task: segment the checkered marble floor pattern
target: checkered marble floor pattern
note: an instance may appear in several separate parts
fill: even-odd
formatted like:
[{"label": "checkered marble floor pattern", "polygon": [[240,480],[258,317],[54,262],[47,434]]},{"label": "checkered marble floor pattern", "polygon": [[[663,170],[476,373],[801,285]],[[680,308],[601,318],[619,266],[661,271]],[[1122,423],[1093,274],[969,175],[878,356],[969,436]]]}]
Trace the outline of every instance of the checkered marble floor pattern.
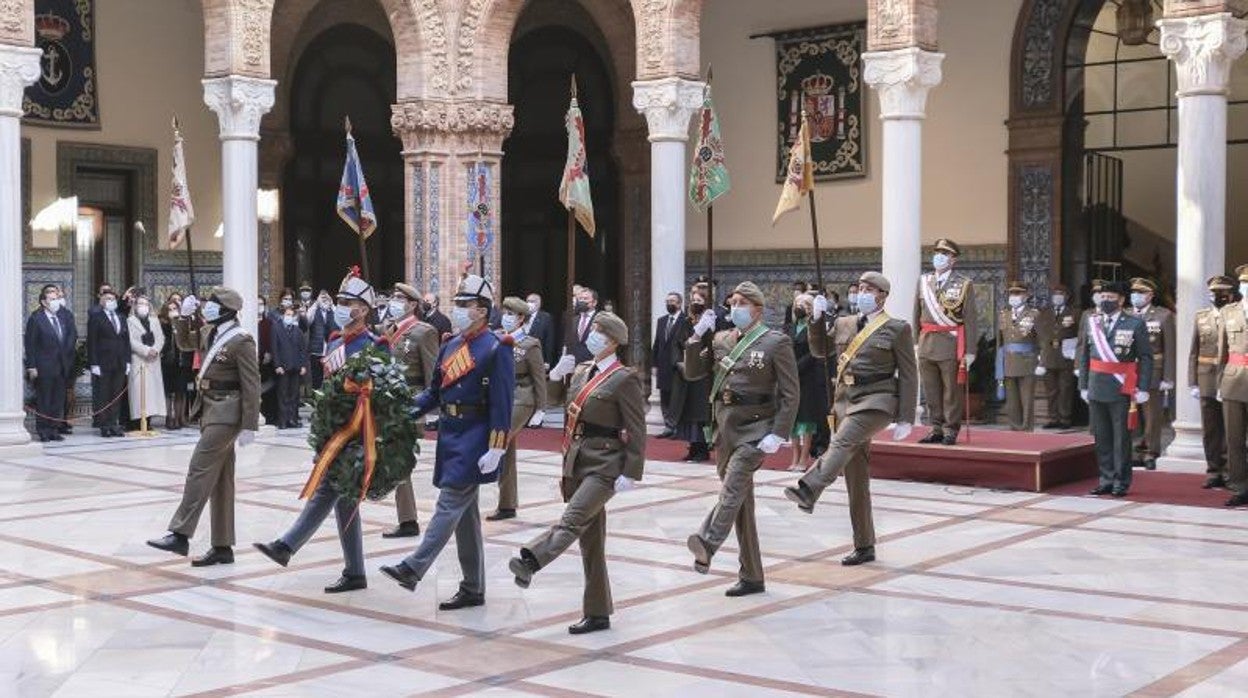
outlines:
[{"label": "checkered marble floor pattern", "polygon": [[[521,591],[505,568],[518,546],[559,516],[557,455],[522,452],[520,518],[485,525],[489,587],[486,607],[446,613],[435,607],[455,592],[459,569],[451,547],[413,595],[376,572],[377,565],[401,559],[414,542],[383,540],[379,533],[395,522],[391,502],[363,506],[370,589],[331,597],[320,590],[340,572],[341,557],[332,522],[283,570],[248,546],[274,537],[292,523],[311,454],[299,432],[282,432],[239,453],[237,564],[198,570],[143,543],[161,534],[176,504],[194,439],[189,435],[119,441],[77,436],[37,457],[0,464],[0,696],[388,696],[431,695],[771,696],[798,695],[995,696],[1244,696],[1248,682],[1248,521],[1236,512],[882,481],[873,482],[880,560],[864,567],[844,568],[837,562],[851,547],[843,486],[836,485],[809,517],[781,494],[792,473],[759,472],[758,517],[768,574],[766,594],[730,600],[722,593],[735,579],[735,548],[725,547],[707,577],[693,573],[684,543],[716,498],[717,482],[711,467],[651,461],[642,488],[618,496],[610,503],[608,552],[617,610],[611,631],[573,637],[565,627],[580,618],[581,570],[575,547]],[[430,456],[424,456],[415,480],[423,521],[431,509]],[[481,508],[491,512],[497,491],[485,487]],[[206,548],[206,514],[192,553]]]}]

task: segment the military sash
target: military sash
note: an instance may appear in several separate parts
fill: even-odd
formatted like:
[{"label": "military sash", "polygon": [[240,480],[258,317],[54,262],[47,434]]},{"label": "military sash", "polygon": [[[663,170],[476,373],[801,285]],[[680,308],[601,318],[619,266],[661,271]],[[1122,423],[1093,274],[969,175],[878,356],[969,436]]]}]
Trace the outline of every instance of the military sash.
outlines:
[{"label": "military sash", "polygon": [[579,416],[586,400],[608,377],[625,368],[620,362],[616,361],[608,368],[600,372],[583,387],[569,404],[567,408],[567,417],[565,421],[565,432],[562,446],[562,450],[566,453],[569,447],[577,425],[579,421]]},{"label": "military sash", "polygon": [[404,335],[421,321],[413,315],[409,315],[399,322],[395,324],[388,336],[389,343],[393,346],[395,341]]},{"label": "military sash", "polygon": [[717,402],[729,372],[739,359],[768,329],[763,323],[759,322],[756,326],[742,337],[726,357],[720,360],[717,365],[709,402],[713,404]]},{"label": "military sash", "polygon": [[199,371],[196,376],[195,384],[198,391],[204,373],[214,360],[216,356],[225,346],[230,341],[235,337],[246,333],[241,326],[236,324],[224,332],[216,338],[206,354],[201,361]]},{"label": "military sash", "polygon": [[838,359],[837,376],[838,385],[846,382],[846,369],[857,353],[870,337],[882,327],[891,317],[885,312],[881,311],[878,315],[864,326],[857,334]]},{"label": "military sash", "polygon": [[[963,360],[966,355],[966,327],[945,313],[942,305],[936,296],[935,286],[936,276],[933,274],[928,277],[933,282],[929,284],[925,278],[920,282],[922,302],[935,323],[922,323],[920,327],[921,334],[933,332],[947,332],[956,336],[956,355],[958,363],[957,383],[962,385],[967,383],[967,368]],[[962,295],[963,301],[965,301],[965,294]]]}]

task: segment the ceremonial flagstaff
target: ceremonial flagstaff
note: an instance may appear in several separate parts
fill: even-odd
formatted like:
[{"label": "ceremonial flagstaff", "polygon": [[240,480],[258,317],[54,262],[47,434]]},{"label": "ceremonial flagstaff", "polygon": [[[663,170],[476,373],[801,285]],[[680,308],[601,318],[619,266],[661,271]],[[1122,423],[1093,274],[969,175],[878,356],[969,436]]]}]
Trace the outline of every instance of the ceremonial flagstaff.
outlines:
[{"label": "ceremonial flagstaff", "polygon": [[478,256],[479,274],[485,278],[485,254],[494,241],[494,222],[492,204],[491,169],[487,163],[479,162],[473,165],[473,175],[470,179],[467,201],[469,213],[466,223],[466,227],[469,249],[475,250]]},{"label": "ceremonial flagstaff", "polygon": [[782,215],[799,207],[803,195],[808,197],[810,208],[813,241],[815,256],[816,278],[819,288],[823,287],[819,236],[815,201],[813,196],[814,184],[811,150],[810,129],[805,111],[803,111],[801,125],[798,138],[791,148],[785,183],[773,217],[773,227]]},{"label": "ceremonial flagstaff", "polygon": [[361,259],[361,266],[364,278],[370,278],[366,242],[368,238],[377,229],[377,222],[370,193],[358,155],[349,117],[344,117],[346,136],[346,158],[336,206],[337,214],[358,235]]},{"label": "ceremonial flagstaff", "polygon": [[578,221],[592,239],[595,233],[595,223],[591,189],[587,168],[584,121],[577,100],[577,89],[575,75],[571,79],[571,101],[565,120],[568,137],[568,148],[564,171],[559,190],[559,200],[568,211],[568,281],[567,286],[569,298],[575,281],[576,250],[575,245],[576,228]]},{"label": "ceremonial flagstaff", "polygon": [[720,134],[719,120],[712,101],[711,89],[712,71],[708,69],[703,105],[698,118],[698,141],[695,147],[691,171],[689,194],[691,202],[701,211],[705,211],[707,215],[707,279],[713,284],[714,272],[713,202],[730,191],[731,181],[726,164],[725,152]]},{"label": "ceremonial flagstaff", "polygon": [[190,232],[195,216],[187,179],[183,148],[183,140],[180,133],[178,120],[175,115],[172,122],[174,137],[172,175],[170,208],[167,231],[171,249],[176,249],[185,238],[187,245],[187,261],[191,291],[193,295],[198,295],[193,256],[193,246]]}]

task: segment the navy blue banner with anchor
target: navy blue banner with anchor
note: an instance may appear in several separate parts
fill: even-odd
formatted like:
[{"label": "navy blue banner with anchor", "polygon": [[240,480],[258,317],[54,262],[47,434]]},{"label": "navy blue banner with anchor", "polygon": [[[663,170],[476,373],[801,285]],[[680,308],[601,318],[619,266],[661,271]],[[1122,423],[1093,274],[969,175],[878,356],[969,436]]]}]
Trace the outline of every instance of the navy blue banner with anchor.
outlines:
[{"label": "navy blue banner with anchor", "polygon": [[40,79],[26,90],[23,102],[26,122],[42,125],[99,128],[94,35],[94,0],[35,0],[35,44],[43,53]]}]

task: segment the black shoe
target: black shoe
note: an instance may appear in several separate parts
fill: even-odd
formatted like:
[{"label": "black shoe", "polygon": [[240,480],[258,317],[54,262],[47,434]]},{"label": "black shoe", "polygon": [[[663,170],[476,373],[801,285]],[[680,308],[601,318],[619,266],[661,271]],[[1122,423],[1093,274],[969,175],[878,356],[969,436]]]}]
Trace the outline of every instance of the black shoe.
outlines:
[{"label": "black shoe", "polygon": [[675,435],[675,431],[669,428],[664,430],[663,432],[656,436],[656,438],[661,439],[672,439]]},{"label": "black shoe", "polygon": [[569,634],[576,635],[591,633],[610,629],[610,621],[609,617],[601,616],[586,616],[579,622],[569,626],[568,630]]},{"label": "black shoe", "polygon": [[1049,430],[1059,429],[1063,427],[1060,422],[1055,421],[1051,421],[1043,425],[1042,429]]},{"label": "black shoe", "polygon": [[420,535],[420,528],[417,521],[405,521],[400,523],[394,528],[381,534],[383,538],[388,539],[412,537],[416,537]]},{"label": "black shoe", "polygon": [[858,548],[852,553],[841,560],[842,566],[855,566],[875,561],[876,558],[874,546],[866,548]]},{"label": "black shoe", "polygon": [[800,510],[808,514],[813,512],[814,502],[810,502],[800,484],[797,486],[791,486],[784,489],[785,496],[791,501],[795,502]]},{"label": "black shoe", "polygon": [[944,439],[943,431],[938,430],[934,430],[926,436],[918,440],[918,443],[925,444],[935,444],[942,443]]},{"label": "black shoe", "polygon": [[1203,489],[1216,489],[1225,488],[1226,482],[1224,478],[1220,475],[1214,475],[1216,476],[1209,477],[1202,486]]},{"label": "black shoe", "polygon": [[177,555],[186,556],[189,551],[189,547],[188,538],[184,535],[178,533],[170,532],[164,537],[157,539],[148,540],[147,543],[151,547],[173,553]]},{"label": "black shoe", "polygon": [[1128,491],[1127,487],[1117,486],[1112,489],[1111,495],[1116,498],[1120,498],[1125,497]]},{"label": "black shoe", "polygon": [[41,443],[49,441],[48,435],[43,433],[39,433],[34,437]]},{"label": "black shoe", "polygon": [[352,576],[343,574],[338,580],[323,589],[324,593],[329,594],[334,594],[366,589],[368,584],[365,576]]},{"label": "black shoe", "polygon": [[1112,485],[1099,485],[1091,490],[1088,494],[1095,496],[1099,496],[1109,494],[1113,491]]},{"label": "black shoe", "polygon": [[62,425],[58,428],[58,432],[63,435],[69,435],[73,433],[73,428],[69,425]]},{"label": "black shoe", "polygon": [[1225,507],[1238,507],[1248,505],[1248,491],[1234,495],[1225,502]]},{"label": "black shoe", "polygon": [[380,571],[395,581],[402,587],[410,591],[414,591],[420,579],[404,562],[400,562],[393,566],[381,566]]},{"label": "black shoe", "polygon": [[511,508],[505,509],[500,509],[485,518],[488,521],[500,521],[516,518],[516,510]]},{"label": "black shoe", "polygon": [[686,454],[682,460],[686,463],[692,463],[697,462],[697,450],[694,444],[690,444],[687,450]]},{"label": "black shoe", "polygon": [[54,432],[47,435],[47,440],[56,442],[65,441],[64,436],[57,432]]},{"label": "black shoe", "polygon": [[1057,429],[1062,430],[1070,429],[1073,425],[1069,422],[1059,422]]},{"label": "black shoe", "polygon": [[725,591],[725,596],[730,597],[738,597],[762,593],[766,590],[763,582],[754,582],[741,580]]},{"label": "black shoe", "polygon": [[449,611],[481,606],[483,606],[485,602],[484,594],[467,592],[460,588],[452,598],[439,604],[439,611]]},{"label": "black shoe", "polygon": [[1130,461],[1130,467],[1133,469],[1139,469],[1144,467],[1144,461],[1140,459],[1134,459]]},{"label": "black shoe", "polygon": [[526,555],[522,552],[520,557],[511,558],[509,562],[509,569],[513,574],[516,585],[526,590],[531,584],[533,574],[537,572],[540,568],[536,561]]},{"label": "black shoe", "polygon": [[958,431],[945,433],[941,442],[942,445],[951,446],[957,444],[958,438]]},{"label": "black shoe", "polygon": [[100,428],[99,433],[101,438],[108,438],[112,436],[111,430],[107,428]]},{"label": "black shoe", "polygon": [[712,556],[705,543],[699,535],[695,534],[688,537],[687,542],[687,546],[694,556],[694,561],[693,566],[696,573],[703,574],[708,573]]},{"label": "black shoe", "polygon": [[228,546],[219,547],[214,545],[205,555],[191,559],[191,567],[204,567],[222,564],[234,564],[234,556],[232,548]]},{"label": "black shoe", "polygon": [[279,539],[270,543],[254,543],[253,546],[273,561],[283,567],[287,566],[293,554],[289,547]]},{"label": "black shoe", "polygon": [[1143,463],[1145,470],[1152,471],[1156,470],[1156,462],[1154,458],[1145,459]]}]

